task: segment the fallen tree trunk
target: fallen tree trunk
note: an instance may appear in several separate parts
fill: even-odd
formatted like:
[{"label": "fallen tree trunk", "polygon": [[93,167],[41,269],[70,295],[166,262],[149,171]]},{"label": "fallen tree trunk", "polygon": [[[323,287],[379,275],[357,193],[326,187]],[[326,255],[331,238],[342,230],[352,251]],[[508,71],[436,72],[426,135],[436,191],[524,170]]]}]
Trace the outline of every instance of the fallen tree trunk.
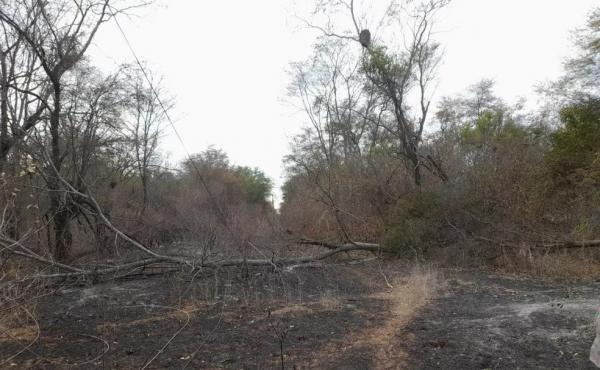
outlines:
[{"label": "fallen tree trunk", "polygon": [[266,266],[273,265],[280,267],[291,265],[298,265],[310,263],[326,259],[340,253],[358,251],[363,251],[378,252],[385,251],[385,249],[376,244],[366,243],[343,244],[336,248],[315,256],[307,256],[292,258],[250,259],[239,258],[217,261],[187,260],[182,264],[180,256],[164,256],[148,258],[102,269],[97,269],[91,270],[43,275],[35,275],[27,278],[27,280],[34,279],[69,278],[73,277],[96,276],[112,274],[127,270],[151,266],[155,264],[169,262],[173,264],[180,264],[193,267],[193,271],[203,268],[216,268],[242,266]]},{"label": "fallen tree trunk", "polygon": [[335,249],[340,246],[338,246],[338,245],[323,241],[312,240],[308,239],[301,239],[293,243],[300,245],[310,245],[323,247],[331,250]]},{"label": "fallen tree trunk", "polygon": [[530,247],[536,249],[562,249],[583,248],[587,248],[600,247],[600,240],[574,241],[568,241],[547,243],[541,242],[530,242],[526,241],[519,243],[500,241],[480,236],[476,236],[475,239],[476,239],[492,243],[497,245],[500,247],[504,247],[514,249],[520,249],[524,247]]},{"label": "fallen tree trunk", "polygon": [[342,244],[338,244],[322,241],[307,239],[301,239],[295,242],[296,244],[303,245],[309,245],[320,246],[332,250],[339,249],[337,248],[348,246],[359,246],[368,248],[372,247],[380,249],[382,248],[379,244],[360,242],[350,242]]},{"label": "fallen tree trunk", "polygon": [[589,240],[587,241],[572,241],[560,242],[544,244],[538,244],[537,246],[538,248],[559,249],[582,248],[600,247],[600,240]]}]

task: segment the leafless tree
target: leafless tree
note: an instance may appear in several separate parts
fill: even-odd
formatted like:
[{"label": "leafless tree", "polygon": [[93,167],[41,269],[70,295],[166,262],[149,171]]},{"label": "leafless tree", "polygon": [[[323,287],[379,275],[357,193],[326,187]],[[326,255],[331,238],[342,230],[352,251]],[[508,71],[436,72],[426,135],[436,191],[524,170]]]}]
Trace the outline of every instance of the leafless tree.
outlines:
[{"label": "leafless tree", "polygon": [[37,107],[29,112],[18,127],[15,122],[10,139],[5,136],[0,153],[0,158],[5,158],[13,146],[41,122],[47,123],[50,147],[46,177],[50,206],[49,212],[52,216],[54,233],[52,248],[56,259],[63,261],[67,259],[72,241],[70,226],[73,206],[63,186],[54,173],[63,170],[66,149],[61,136],[61,127],[65,117],[64,104],[64,78],[84,57],[101,25],[111,18],[119,10],[114,9],[108,0],[95,0],[59,1],[51,2],[35,0],[19,0],[0,10],[0,22],[5,29],[10,28],[18,40],[22,40],[22,45],[39,65],[40,72],[37,77],[37,85],[23,91],[34,100]]},{"label": "leafless tree", "polygon": [[162,125],[169,111],[172,107],[172,102],[164,96],[160,80],[149,75],[150,81],[146,81],[145,77],[139,69],[135,69],[129,76],[131,96],[130,109],[131,122],[129,124],[129,137],[132,143],[134,156],[133,160],[142,186],[143,197],[140,217],[145,213],[149,200],[149,183],[153,169],[158,165],[158,143]]}]

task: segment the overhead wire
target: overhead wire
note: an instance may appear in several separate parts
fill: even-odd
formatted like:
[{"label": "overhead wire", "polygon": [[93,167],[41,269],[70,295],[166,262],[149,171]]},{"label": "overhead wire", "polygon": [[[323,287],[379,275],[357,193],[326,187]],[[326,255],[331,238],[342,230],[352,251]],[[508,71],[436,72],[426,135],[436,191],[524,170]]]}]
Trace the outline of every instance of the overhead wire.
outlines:
[{"label": "overhead wire", "polygon": [[[202,185],[206,191],[210,201],[217,212],[221,223],[232,233],[231,225],[228,223],[226,214],[216,198],[210,189],[206,180],[202,174],[196,163],[185,146],[184,142],[160,97],[157,92],[145,68],[138,57],[132,45],[111,7],[109,6],[108,10],[111,14],[120,32],[136,62],[142,72],[166,117],[183,149],[192,167],[196,172],[199,179]],[[255,245],[248,241],[248,244],[266,259],[269,258]],[[270,263],[277,269],[279,268],[272,262]]]},{"label": "overhead wire", "polygon": [[210,201],[217,212],[220,220],[224,226],[228,226],[226,214],[214,195],[209,186],[208,183],[198,167],[195,160],[187,149],[184,142],[175,125],[168,111],[163,103],[148,74],[144,66],[141,62],[130,41],[121,25],[111,7],[109,5],[108,9],[114,21],[128,48],[149,85],[151,90],[164,113],[167,120],[181,145],[182,148],[190,164],[196,173],[200,181],[208,196]]}]

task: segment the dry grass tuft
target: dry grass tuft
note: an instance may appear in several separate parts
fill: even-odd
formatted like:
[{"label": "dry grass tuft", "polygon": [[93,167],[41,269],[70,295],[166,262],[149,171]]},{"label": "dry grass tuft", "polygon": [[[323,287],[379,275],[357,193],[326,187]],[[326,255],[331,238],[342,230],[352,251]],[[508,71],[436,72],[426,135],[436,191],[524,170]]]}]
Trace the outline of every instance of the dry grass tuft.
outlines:
[{"label": "dry grass tuft", "polygon": [[205,309],[205,306],[191,303],[187,303],[179,307],[152,305],[126,306],[130,308],[134,308],[147,307],[158,311],[163,310],[164,312],[146,317],[124,322],[123,321],[115,322],[105,322],[95,328],[101,332],[111,329],[126,327],[140,327],[159,322],[169,320],[186,321],[189,315]]},{"label": "dry grass tuft", "polygon": [[289,304],[281,308],[275,310],[271,312],[271,316],[283,316],[291,314],[310,314],[318,312],[334,311],[338,309],[342,306],[342,302],[338,298],[334,297],[323,297],[318,301],[313,303],[297,304]]},{"label": "dry grass tuft", "polygon": [[26,342],[33,340],[37,334],[37,327],[34,322],[33,323],[25,313],[18,314],[20,313],[16,310],[8,314],[8,317],[2,319],[0,326],[0,343],[7,342],[21,341]]}]

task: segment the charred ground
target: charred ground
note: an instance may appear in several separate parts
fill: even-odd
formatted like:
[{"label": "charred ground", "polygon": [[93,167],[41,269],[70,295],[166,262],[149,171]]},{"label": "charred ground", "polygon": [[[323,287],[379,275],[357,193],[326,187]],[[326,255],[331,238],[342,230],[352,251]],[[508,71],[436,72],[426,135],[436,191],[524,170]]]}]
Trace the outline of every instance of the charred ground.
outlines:
[{"label": "charred ground", "polygon": [[[0,358],[7,359],[21,351],[20,355],[1,365],[7,368],[59,369],[64,368],[235,368],[281,368],[281,347],[285,368],[368,369],[372,368],[523,369],[562,368],[593,369],[586,356],[593,336],[592,322],[600,293],[599,283],[557,283],[502,276],[485,272],[443,270],[436,274],[436,283],[416,284],[414,268],[383,265],[374,260],[358,264],[343,262],[278,271],[266,268],[207,271],[193,275],[181,273],[66,287],[40,301],[37,322],[25,320],[18,331],[3,334]],[[37,335],[39,329],[39,338],[32,346],[26,347]]]}]

